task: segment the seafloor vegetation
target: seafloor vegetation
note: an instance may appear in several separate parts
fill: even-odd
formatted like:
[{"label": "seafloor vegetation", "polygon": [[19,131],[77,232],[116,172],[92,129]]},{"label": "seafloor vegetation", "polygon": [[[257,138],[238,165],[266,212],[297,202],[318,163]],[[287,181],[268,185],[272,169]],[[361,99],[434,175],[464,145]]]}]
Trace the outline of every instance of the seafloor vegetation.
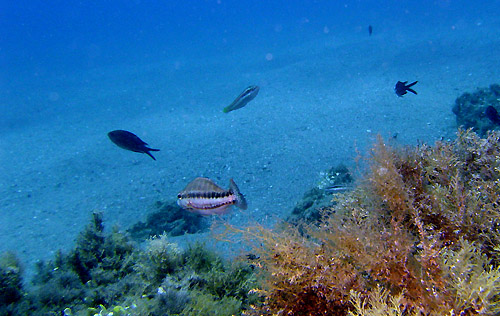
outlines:
[{"label": "seafloor vegetation", "polygon": [[191,245],[187,250],[180,250],[163,235],[149,239],[144,249],[139,247],[131,241],[127,235],[114,228],[108,235],[104,230],[102,216],[98,213],[94,213],[91,222],[79,236],[75,248],[68,254],[58,253],[53,260],[39,264],[32,285],[22,287],[22,273],[19,262],[13,254],[7,253],[0,258],[0,315],[180,315],[231,315],[240,314],[242,310],[260,299],[249,291],[257,284],[253,266],[241,260],[230,263],[226,262],[219,256],[198,243]]},{"label": "seafloor vegetation", "polygon": [[92,221],[80,235],[75,248],[68,254],[58,253],[51,262],[40,263],[32,285],[23,284],[21,264],[12,253],[6,253],[0,259],[0,315],[326,315],[495,315],[500,313],[500,132],[491,132],[484,139],[469,130],[459,130],[456,140],[414,147],[394,148],[379,138],[373,147],[367,161],[368,168],[353,190],[335,195],[329,207],[322,207],[321,219],[313,222],[284,223],[274,230],[258,226],[239,228],[229,226],[218,238],[244,238],[255,247],[255,254],[229,264],[199,243],[181,251],[163,235],[148,240],[145,247],[139,247],[117,228],[105,234],[101,214],[93,214]]},{"label": "seafloor vegetation", "polygon": [[499,268],[500,248],[500,134],[495,132],[482,139],[470,131],[459,130],[456,140],[451,142],[437,142],[434,146],[422,145],[415,148],[392,148],[380,138],[372,149],[369,159],[369,170],[353,191],[337,195],[331,208],[325,211],[320,224],[295,226],[284,224],[282,228],[274,230],[257,227],[240,230],[229,226],[230,231],[241,233],[255,243],[260,256],[259,265],[262,269],[260,293],[265,299],[263,304],[254,306],[244,314],[251,315],[493,315],[500,313],[500,272]]}]

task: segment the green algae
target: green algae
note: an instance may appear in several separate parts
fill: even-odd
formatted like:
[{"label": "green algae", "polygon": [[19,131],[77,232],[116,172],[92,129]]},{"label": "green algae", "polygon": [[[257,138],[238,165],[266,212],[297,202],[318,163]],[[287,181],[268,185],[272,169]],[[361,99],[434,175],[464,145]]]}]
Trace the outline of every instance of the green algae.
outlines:
[{"label": "green algae", "polygon": [[[248,293],[255,287],[256,279],[250,264],[243,262],[229,264],[216,253],[208,250],[200,243],[193,244],[185,250],[179,249],[176,244],[170,242],[166,234],[148,239],[144,248],[132,241],[128,235],[115,227],[109,232],[105,231],[102,213],[93,213],[90,222],[78,236],[74,249],[66,254],[59,250],[52,260],[38,263],[35,277],[27,290],[22,289],[22,277],[19,263],[13,255],[5,253],[0,261],[0,298],[3,304],[0,311],[7,315],[108,315],[112,312],[116,315],[194,315],[200,311],[209,315],[228,315],[240,313],[258,298]],[[8,309],[3,307],[8,303]]]}]

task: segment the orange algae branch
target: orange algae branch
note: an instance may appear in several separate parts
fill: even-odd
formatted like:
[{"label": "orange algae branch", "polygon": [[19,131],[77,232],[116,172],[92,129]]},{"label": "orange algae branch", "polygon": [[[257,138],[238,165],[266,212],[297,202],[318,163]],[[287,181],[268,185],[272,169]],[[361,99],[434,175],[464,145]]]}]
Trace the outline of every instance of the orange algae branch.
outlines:
[{"label": "orange algae branch", "polygon": [[[320,225],[285,226],[272,231],[259,226],[240,230],[231,228],[253,241],[260,258],[257,266],[261,268],[261,280],[264,303],[245,313],[249,315],[366,315],[472,315],[478,313],[492,315],[500,311],[500,279],[498,246],[500,242],[500,167],[499,133],[491,133],[483,140],[470,131],[459,130],[454,142],[439,142],[432,146],[396,149],[389,146],[380,138],[374,146],[368,161],[370,168],[358,187],[351,192],[336,196],[336,201],[325,214]],[[380,313],[384,308],[400,312]]]},{"label": "orange algae branch", "polygon": [[[261,288],[259,292],[264,295],[265,303],[245,312],[248,315],[346,315],[349,302],[349,291],[356,280],[354,271],[342,273],[340,269],[341,262],[327,256],[321,246],[312,239],[301,237],[296,227],[289,226],[278,231],[269,230],[259,226],[242,230],[232,227],[228,228],[233,232],[241,232],[254,243],[260,245],[256,250],[260,257],[256,266],[261,268]],[[318,313],[321,309],[325,313]]]}]

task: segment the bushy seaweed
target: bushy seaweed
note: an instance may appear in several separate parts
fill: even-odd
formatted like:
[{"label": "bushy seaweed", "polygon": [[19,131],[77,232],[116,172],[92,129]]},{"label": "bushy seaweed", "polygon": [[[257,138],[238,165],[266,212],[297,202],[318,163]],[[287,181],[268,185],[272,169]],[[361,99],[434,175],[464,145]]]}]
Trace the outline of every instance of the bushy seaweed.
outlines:
[{"label": "bushy seaweed", "polygon": [[263,285],[260,291],[266,302],[247,313],[255,315],[406,315],[412,314],[435,315],[466,315],[479,314],[492,315],[498,312],[500,277],[497,245],[500,241],[500,149],[498,133],[491,133],[483,140],[471,131],[460,130],[454,142],[439,142],[432,146],[423,145],[412,148],[395,149],[379,138],[372,150],[369,159],[369,171],[354,191],[336,196],[335,201],[325,213],[321,225],[309,225],[306,232],[293,225],[272,231],[259,227],[245,230],[246,236],[257,242],[263,274]]},{"label": "bushy seaweed", "polygon": [[16,255],[11,252],[5,252],[0,257],[0,315],[10,315],[15,309],[15,304],[19,302],[24,296],[24,292],[22,282],[22,267]]},{"label": "bushy seaweed", "polygon": [[18,260],[11,253],[0,257],[0,315],[111,315],[148,315],[152,316],[171,315],[231,315],[239,313],[257,300],[257,295],[249,294],[256,282],[253,269],[248,263],[229,264],[214,252],[210,251],[201,243],[193,244],[186,250],[181,250],[164,235],[153,237],[146,241],[145,247],[139,247],[131,241],[128,236],[115,227],[108,234],[104,229],[103,219],[101,213],[94,213],[90,223],[78,237],[75,248],[66,255],[59,251],[51,261],[38,263],[36,276],[30,289],[25,293],[22,287],[21,270]]}]

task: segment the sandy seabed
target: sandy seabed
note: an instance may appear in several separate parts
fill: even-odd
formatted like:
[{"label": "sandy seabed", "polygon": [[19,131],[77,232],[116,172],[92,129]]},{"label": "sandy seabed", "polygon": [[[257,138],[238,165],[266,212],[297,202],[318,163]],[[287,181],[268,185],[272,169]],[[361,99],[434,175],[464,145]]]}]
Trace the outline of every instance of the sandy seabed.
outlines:
[{"label": "sandy seabed", "polygon": [[[19,79],[19,90],[3,94],[7,114],[5,126],[0,133],[0,251],[14,250],[30,271],[35,261],[50,259],[58,249],[68,250],[73,246],[76,236],[88,222],[93,211],[103,211],[108,227],[114,224],[127,228],[148,215],[156,201],[174,200],[178,192],[196,176],[206,176],[226,188],[229,178],[233,178],[247,198],[250,207],[245,211],[235,210],[223,218],[231,223],[242,226],[253,223],[268,225],[288,216],[303,193],[318,182],[320,172],[340,163],[353,167],[357,150],[364,153],[377,134],[389,138],[397,134],[397,142],[413,145],[420,141],[432,143],[441,138],[452,138],[456,130],[455,118],[450,109],[459,95],[500,81],[500,31],[478,26],[477,29],[441,33],[431,32],[409,37],[359,34],[348,39],[329,36],[291,47],[255,53],[243,52],[221,58],[165,60],[150,64],[96,69],[83,73],[48,76],[40,85],[28,86]],[[145,155],[125,151],[114,146],[105,134],[114,128],[133,131],[154,148],[160,148],[155,161]],[[221,112],[247,85],[260,85],[260,95],[244,108],[227,114]],[[398,98],[392,89],[397,80],[420,81],[415,87],[419,94]],[[204,234],[174,239],[181,242],[212,238]]]}]

